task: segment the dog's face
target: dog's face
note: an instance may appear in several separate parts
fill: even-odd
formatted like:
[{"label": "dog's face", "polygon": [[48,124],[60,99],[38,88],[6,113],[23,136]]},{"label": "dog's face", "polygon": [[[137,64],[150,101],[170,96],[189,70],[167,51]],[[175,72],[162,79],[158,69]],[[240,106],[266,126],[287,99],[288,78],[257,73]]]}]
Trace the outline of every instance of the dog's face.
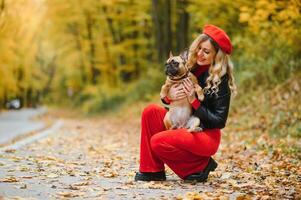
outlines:
[{"label": "dog's face", "polygon": [[176,80],[181,78],[185,76],[187,73],[187,68],[185,65],[186,63],[184,59],[180,56],[173,56],[171,55],[169,59],[167,61],[165,65],[165,72],[168,77],[172,80]]}]

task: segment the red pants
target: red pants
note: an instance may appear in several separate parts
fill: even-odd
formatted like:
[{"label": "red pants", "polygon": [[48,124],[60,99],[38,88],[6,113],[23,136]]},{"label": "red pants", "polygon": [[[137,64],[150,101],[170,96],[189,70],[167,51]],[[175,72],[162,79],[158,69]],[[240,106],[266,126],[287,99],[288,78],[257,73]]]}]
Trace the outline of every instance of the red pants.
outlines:
[{"label": "red pants", "polygon": [[164,117],[168,110],[153,104],[151,104],[145,108],[142,114],[142,119],[140,151],[140,172],[156,172],[164,170],[164,163],[168,165],[180,178],[184,178],[190,174],[202,171],[207,166],[210,156],[214,155],[219,147],[221,134],[219,129],[208,129],[202,132],[194,133],[189,133],[186,129],[166,130],[163,121]]}]

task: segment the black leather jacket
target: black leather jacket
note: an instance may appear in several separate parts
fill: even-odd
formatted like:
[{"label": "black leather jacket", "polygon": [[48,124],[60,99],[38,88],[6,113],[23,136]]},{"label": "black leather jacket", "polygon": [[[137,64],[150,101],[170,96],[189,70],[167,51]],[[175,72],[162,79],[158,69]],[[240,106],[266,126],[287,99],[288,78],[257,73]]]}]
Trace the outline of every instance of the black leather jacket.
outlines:
[{"label": "black leather jacket", "polygon": [[[221,78],[221,82],[219,85],[219,91],[215,94],[205,94],[205,96],[204,100],[201,104],[198,109],[194,111],[194,115],[200,118],[201,123],[201,127],[204,129],[212,129],[216,128],[221,129],[225,127],[228,115],[228,114],[230,103],[231,92],[228,83],[228,75],[226,74]],[[206,80],[209,75],[208,71],[198,77],[199,84],[203,89],[206,85]]]}]

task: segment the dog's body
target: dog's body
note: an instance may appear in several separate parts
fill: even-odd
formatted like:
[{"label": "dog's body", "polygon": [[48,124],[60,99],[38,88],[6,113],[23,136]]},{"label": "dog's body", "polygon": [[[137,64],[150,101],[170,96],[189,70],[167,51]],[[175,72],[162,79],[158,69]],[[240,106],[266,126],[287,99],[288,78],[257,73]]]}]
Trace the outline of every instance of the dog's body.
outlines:
[{"label": "dog's body", "polygon": [[[192,115],[192,107],[187,98],[183,98],[183,99],[171,102],[169,110],[164,118],[164,122],[166,129],[187,128],[189,132],[197,132],[203,130],[199,127],[200,123],[200,119]],[[202,101],[204,98],[203,91],[201,87],[199,86],[197,78],[190,72],[186,65],[185,61],[182,57],[178,56],[172,57],[171,55],[166,64],[166,69],[167,79],[164,85],[162,86],[160,95],[164,97],[168,95],[170,88],[174,86],[176,83],[180,83],[186,78],[191,80],[193,84],[198,97]]]}]

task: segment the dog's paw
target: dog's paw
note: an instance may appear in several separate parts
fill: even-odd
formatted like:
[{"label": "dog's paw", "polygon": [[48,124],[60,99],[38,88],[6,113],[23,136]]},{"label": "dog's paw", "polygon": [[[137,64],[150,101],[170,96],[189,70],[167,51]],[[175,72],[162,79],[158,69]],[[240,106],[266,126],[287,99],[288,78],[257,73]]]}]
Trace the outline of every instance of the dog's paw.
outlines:
[{"label": "dog's paw", "polygon": [[203,131],[204,130],[200,127],[191,127],[193,128],[189,128],[188,131],[189,132],[194,133]]}]

